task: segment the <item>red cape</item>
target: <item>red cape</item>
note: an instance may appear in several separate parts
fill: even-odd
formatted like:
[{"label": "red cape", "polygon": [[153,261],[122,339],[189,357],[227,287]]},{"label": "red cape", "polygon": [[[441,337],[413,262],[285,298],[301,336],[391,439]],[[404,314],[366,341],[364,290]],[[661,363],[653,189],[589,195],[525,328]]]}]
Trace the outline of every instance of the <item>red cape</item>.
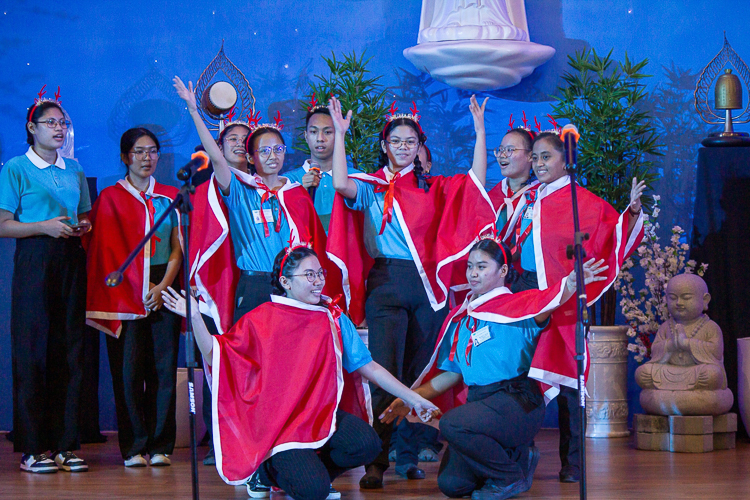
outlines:
[{"label": "red cape", "polygon": [[[86,322],[93,327],[115,337],[119,337],[123,320],[132,320],[147,317],[143,301],[148,290],[150,267],[151,245],[149,241],[124,274],[122,282],[118,287],[108,287],[105,283],[107,275],[118,268],[151,228],[146,205],[139,193],[127,180],[122,179],[116,184],[101,191],[89,215],[93,230],[82,237],[82,243],[87,253],[87,293]],[[155,197],[164,197],[173,201],[179,189],[157,183],[152,177],[145,194]]]},{"label": "red cape", "polygon": [[493,205],[499,216],[500,212],[505,211],[507,224],[504,228],[498,227],[497,230],[501,232],[502,241],[509,243],[513,235],[513,230],[516,223],[521,214],[523,208],[526,204],[525,199],[525,193],[529,191],[535,191],[539,188],[540,184],[538,180],[533,181],[514,194],[510,189],[507,179],[502,179],[488,194]]},{"label": "red cape", "polygon": [[[438,368],[438,354],[446,335],[452,331],[451,326],[455,326],[453,320],[458,317],[467,316],[491,322],[507,324],[531,318],[560,306],[567,276],[547,290],[529,290],[513,294],[507,287],[499,287],[474,300],[469,297],[459,306],[451,311],[443,324],[432,356],[429,363],[412,386],[416,388],[429,381],[442,372]],[[466,402],[466,387],[462,382],[433,400],[443,413]],[[417,422],[417,418],[413,416],[409,420]],[[447,338],[452,342],[452,335]]]},{"label": "red cape", "polygon": [[[418,187],[413,171],[396,180],[393,206],[394,216],[398,217],[414,261],[433,309],[438,310],[446,304],[449,287],[466,283],[465,272],[468,252],[480,233],[494,224],[496,215],[486,191],[473,173],[448,177],[437,176],[427,179],[431,187],[428,193]],[[342,196],[337,193],[335,197],[328,238],[328,255],[341,269],[349,313],[356,325],[365,320],[364,307],[366,292],[365,282],[374,261],[364,248],[364,213],[347,208]],[[384,168],[373,174],[354,174],[349,177],[376,185],[388,185]]]},{"label": "red cape", "polygon": [[[640,215],[629,238],[628,235],[628,215],[617,213],[611,205],[579,185],[576,192],[578,197],[580,230],[591,237],[582,244],[588,258],[604,259],[609,268],[604,275],[608,279],[587,285],[588,304],[592,305],[612,286],[626,258],[638,247],[643,236],[643,219]],[[534,243],[539,288],[544,290],[569,274],[573,269],[574,261],[567,258],[566,251],[568,245],[573,243],[573,221],[571,213],[570,177],[565,177],[539,190],[534,208],[532,235]],[[577,315],[576,300],[570,300],[556,311],[548,328],[541,335],[529,375],[543,383],[545,398],[552,399],[559,391],[559,384],[577,389],[577,370],[575,360],[575,335]],[[585,363],[588,371],[588,355]]]},{"label": "red cape", "polygon": [[283,297],[273,296],[272,302],[265,303],[242,317],[227,334],[213,337],[213,354],[209,380],[212,386],[213,434],[217,470],[225,483],[238,485],[245,483],[265,460],[276,453],[291,449],[316,449],[324,445],[336,429],[336,410],[340,408],[371,422],[361,377],[346,379],[342,364],[342,338],[338,321],[340,311],[320,306],[314,306]]},{"label": "red cape", "polygon": [[[220,333],[228,331],[233,323],[235,291],[239,280],[240,272],[237,267],[229,227],[229,214],[213,175],[210,181],[198,186],[192,199],[194,208],[190,236],[191,281],[197,286],[201,300],[201,311],[213,318]],[[289,223],[293,243],[311,243],[323,267],[328,273],[324,294],[334,297],[341,294],[341,271],[328,260],[325,250],[327,237],[309,195],[300,184],[288,181],[276,194]],[[239,181],[246,185],[257,189],[257,177],[231,168]]]}]

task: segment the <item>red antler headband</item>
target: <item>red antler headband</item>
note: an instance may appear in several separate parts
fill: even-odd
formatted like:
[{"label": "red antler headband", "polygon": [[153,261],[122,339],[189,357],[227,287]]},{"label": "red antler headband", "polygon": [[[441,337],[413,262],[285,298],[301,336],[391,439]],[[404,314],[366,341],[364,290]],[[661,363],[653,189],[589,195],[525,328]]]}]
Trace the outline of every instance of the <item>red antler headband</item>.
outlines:
[{"label": "red antler headband", "polygon": [[295,250],[301,248],[311,248],[311,243],[301,243],[292,247],[292,240],[290,235],[289,246],[285,250],[285,254],[281,261],[278,279],[279,279],[283,276],[283,272],[286,261],[290,254]]},{"label": "red antler headband", "polygon": [[419,129],[420,133],[423,134],[423,131],[419,122],[421,117],[418,113],[417,104],[412,100],[412,107],[408,109],[412,112],[410,114],[402,113],[395,113],[399,110],[396,106],[396,102],[394,101],[389,109],[389,113],[386,117],[386,124],[383,129],[383,134],[391,121],[402,118],[408,119],[414,121]]},{"label": "red antler headband", "polygon": [[40,90],[36,99],[35,97],[34,103],[29,114],[29,120],[33,117],[36,107],[43,102],[54,102],[62,108],[60,98],[61,97],[59,85],[54,95],[56,99],[46,98],[42,97],[46,94],[46,83]]},{"label": "red antler headband", "polygon": [[253,115],[249,115],[248,117],[251,134],[260,129],[274,129],[280,132],[284,127],[281,116],[281,115],[279,110],[274,118],[274,123],[263,123],[259,124],[261,117],[259,110]]}]

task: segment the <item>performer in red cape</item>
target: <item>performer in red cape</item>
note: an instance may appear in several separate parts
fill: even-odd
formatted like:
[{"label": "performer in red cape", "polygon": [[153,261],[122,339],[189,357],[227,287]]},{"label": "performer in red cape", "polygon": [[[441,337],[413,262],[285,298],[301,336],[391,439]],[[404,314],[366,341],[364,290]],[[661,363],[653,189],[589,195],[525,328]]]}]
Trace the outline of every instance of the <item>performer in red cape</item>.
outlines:
[{"label": "performer in red cape", "polygon": [[496,226],[500,231],[500,238],[512,248],[514,243],[520,211],[518,209],[534,198],[539,182],[533,174],[531,159],[532,144],[536,134],[533,130],[519,127],[508,131],[503,138],[500,146],[494,149],[494,153],[504,179],[488,193],[493,205],[498,212]]},{"label": "performer in red cape", "polygon": [[[544,398],[537,383],[527,376],[541,330],[545,327],[552,311],[575,294],[575,272],[563,278],[543,291],[531,290],[514,294],[504,285],[514,278],[515,270],[508,267],[511,252],[505,245],[491,239],[483,239],[472,247],[467,264],[466,274],[472,293],[461,306],[453,310],[445,322],[430,363],[415,384],[417,393],[436,402],[446,414],[440,420],[440,431],[449,444],[439,471],[438,486],[444,494],[453,498],[469,495],[475,500],[509,498],[529,489],[540,452],[533,445],[533,439],[540,428],[545,414]],[[606,279],[601,275],[608,268],[603,262],[592,259],[584,264],[586,285]],[[468,386],[467,403],[448,411],[455,401],[454,397],[439,401],[460,383]],[[397,399],[379,418],[385,422],[404,417],[410,410]]]},{"label": "performer in red cape", "polygon": [[[228,484],[246,483],[251,497],[258,498],[264,493],[259,484],[281,487],[292,498],[322,500],[330,495],[330,481],[348,469],[360,466],[373,459],[380,449],[380,442],[369,424],[362,398],[351,392],[362,394],[362,384],[346,384],[344,373],[365,377],[398,397],[402,397],[426,419],[438,411],[436,407],[407,388],[374,361],[357,333],[354,325],[329,299],[322,295],[326,273],[314,251],[302,245],[279,252],[274,263],[274,295],[272,301],[263,304],[244,316],[224,335],[210,337],[198,312],[193,312],[196,340],[210,371],[214,412],[213,427],[218,472]],[[174,291],[164,294],[167,308],[184,315],[184,299]]]},{"label": "performer in red cape", "polygon": [[106,286],[106,275],[118,268],[170,205],[178,192],[176,188],[157,183],[153,177],[159,158],[159,141],[152,132],[144,128],[134,128],[125,132],[121,139],[121,157],[128,170],[126,177],[101,192],[90,214],[95,228],[83,238],[87,254],[88,290],[86,315],[88,324],[108,334],[107,346],[116,404],[120,450],[126,467],[143,467],[148,463],[143,455],[150,455],[150,465],[170,465],[169,455],[173,452],[176,434],[175,408],[176,402],[176,374],[181,320],[177,315],[163,309],[162,292],[175,281],[181,268],[182,254],[177,211],[173,210],[125,273],[121,284],[114,288]]},{"label": "performer in red cape", "polygon": [[[556,132],[542,132],[535,138],[532,148],[532,164],[537,177],[541,183],[535,201],[526,205],[520,217],[520,244],[516,243],[516,253],[520,254],[521,278],[512,288],[514,292],[531,288],[546,289],[573,270],[574,261],[567,258],[566,247],[572,243],[573,221],[571,210],[570,177],[566,174],[563,142]],[[579,476],[580,453],[578,449],[579,412],[577,408],[577,370],[575,360],[576,303],[570,302],[558,310],[552,317],[551,324],[541,336],[529,376],[542,382],[546,397],[550,399],[559,394],[561,440],[560,451],[562,465],[560,480],[566,482],[576,482]],[[643,235],[643,229],[640,197],[646,185],[633,178],[629,208],[624,214],[618,214],[610,204],[579,185],[576,189],[579,210],[580,230],[591,237],[583,242],[586,255],[604,259],[609,268],[604,281],[593,284],[588,291],[589,306],[594,304],[613,283],[624,261],[638,247]]]},{"label": "performer in red cape", "polygon": [[[329,104],[336,134],[333,163],[333,183],[337,192],[329,234],[328,254],[342,268],[350,315],[358,325],[366,318],[369,330],[369,347],[376,361],[405,383],[412,383],[428,361],[441,323],[447,312],[445,306],[449,287],[465,282],[465,259],[480,230],[493,226],[496,214],[483,187],[486,173],[486,153],[483,109],[472,96],[470,109],[473,116],[477,135],[473,167],[468,175],[425,177],[418,153],[426,138],[418,122],[419,117],[415,106],[410,114],[395,114],[395,104],[381,135],[381,169],[375,173],[347,175],[344,143],[352,112],[343,117],[339,100],[331,97]],[[376,421],[374,425],[384,444],[383,451],[369,466],[359,485],[364,489],[381,488],[383,472],[388,468],[388,451],[392,428]],[[418,469],[415,456],[413,461],[395,470],[399,474],[412,479],[424,479],[424,472]],[[372,388],[375,413],[384,410],[393,398],[381,390]]]},{"label": "performer in red cape", "polygon": [[[175,76],[174,85],[179,95],[186,103],[204,147],[214,167],[214,175],[206,188],[205,197],[196,197],[196,220],[202,218],[203,222],[193,233],[196,245],[191,245],[192,273],[201,296],[204,311],[212,314],[219,332],[224,332],[243,315],[270,298],[272,287],[271,271],[274,257],[289,242],[309,241],[323,256],[326,243],[325,233],[308,194],[299,184],[290,182],[279,174],[283,166],[286,147],[281,132],[283,126],[279,116],[274,124],[258,124],[260,117],[259,113],[249,119],[250,134],[246,137],[244,148],[250,171],[246,173],[231,167],[200,117],[191,81],[187,88],[179,78]],[[336,296],[340,290],[336,267],[328,263],[324,256],[324,266],[332,273],[326,293]]]}]

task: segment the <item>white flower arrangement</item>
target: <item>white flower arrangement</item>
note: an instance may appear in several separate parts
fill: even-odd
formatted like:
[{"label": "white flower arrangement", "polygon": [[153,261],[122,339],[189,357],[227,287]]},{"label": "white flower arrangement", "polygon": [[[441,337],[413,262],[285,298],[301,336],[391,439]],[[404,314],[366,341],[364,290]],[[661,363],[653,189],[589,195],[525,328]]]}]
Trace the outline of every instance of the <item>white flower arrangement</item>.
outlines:
[{"label": "white flower arrangement", "polygon": [[[658,206],[659,196],[655,194],[653,211],[650,217],[644,214],[644,238],[634,255],[625,262],[614,285],[621,296],[620,305],[629,326],[628,336],[635,339],[628,346],[628,350],[635,353],[634,359],[640,363],[650,359],[652,341],[660,325],[669,319],[665,294],[667,282],[675,275],[683,273],[694,273],[702,277],[707,269],[707,264],[697,265],[696,261],[686,259],[690,247],[683,239],[685,231],[679,226],[673,226],[669,244],[663,247],[659,242],[657,232],[660,226],[656,220],[660,210]],[[637,292],[634,288],[634,277],[630,270],[637,265],[645,271],[645,286]]]}]

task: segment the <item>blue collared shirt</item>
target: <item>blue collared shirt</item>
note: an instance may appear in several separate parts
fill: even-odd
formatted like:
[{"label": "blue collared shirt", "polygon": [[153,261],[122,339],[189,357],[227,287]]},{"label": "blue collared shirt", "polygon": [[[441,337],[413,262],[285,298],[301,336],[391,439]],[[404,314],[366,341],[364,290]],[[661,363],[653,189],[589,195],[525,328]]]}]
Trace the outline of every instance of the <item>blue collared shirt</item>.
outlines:
[{"label": "blue collared shirt", "polygon": [[[237,266],[242,270],[269,272],[273,271],[273,263],[276,256],[288,243],[290,236],[290,229],[288,221],[282,210],[276,196],[272,196],[261,206],[261,196],[256,189],[241,182],[232,174],[228,195],[221,194],[229,210],[230,235],[232,239]],[[270,212],[266,218],[270,236],[265,236],[264,226],[260,217],[261,208]],[[280,216],[281,220],[280,232],[276,232],[276,221]]]},{"label": "blue collared shirt", "polygon": [[74,225],[78,223],[78,215],[90,211],[91,205],[87,181],[82,167],[76,161],[62,157],[58,154],[55,164],[51,165],[40,158],[30,147],[26,154],[10,159],[0,171],[0,208],[14,214],[15,220],[25,223],[41,222],[60,216],[70,216],[69,224]]},{"label": "blue collared shirt", "polygon": [[352,373],[373,360],[371,354],[359,335],[353,322],[346,315],[340,315],[339,322],[341,329],[343,346],[342,361],[343,367],[347,372]]}]

